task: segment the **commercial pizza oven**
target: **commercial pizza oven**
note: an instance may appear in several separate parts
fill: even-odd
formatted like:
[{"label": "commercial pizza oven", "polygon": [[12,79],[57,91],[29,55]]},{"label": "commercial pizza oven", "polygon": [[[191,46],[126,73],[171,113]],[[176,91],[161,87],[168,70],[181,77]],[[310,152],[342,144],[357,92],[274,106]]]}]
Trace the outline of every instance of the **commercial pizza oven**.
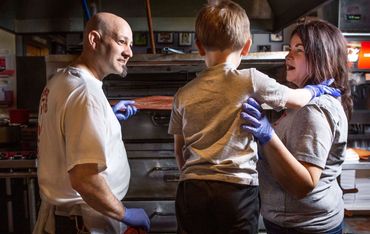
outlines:
[{"label": "commercial pizza oven", "polygon": [[[151,220],[151,233],[176,233],[177,228],[174,203],[179,175],[174,154],[173,137],[167,133],[171,111],[167,107],[167,110],[161,110],[151,109],[150,106],[146,106],[147,109],[139,109],[136,115],[125,121],[121,122],[123,138],[128,157],[131,170],[131,179],[128,192],[123,202],[127,207],[141,207],[145,209]],[[129,68],[129,75],[124,78],[113,76],[107,77],[104,81],[103,88],[109,100],[124,99],[132,99],[150,96],[162,96],[173,97],[179,87],[184,85],[195,76],[195,72],[190,72],[181,65],[165,64],[153,64],[153,66],[145,63],[139,64],[132,62]]]}]

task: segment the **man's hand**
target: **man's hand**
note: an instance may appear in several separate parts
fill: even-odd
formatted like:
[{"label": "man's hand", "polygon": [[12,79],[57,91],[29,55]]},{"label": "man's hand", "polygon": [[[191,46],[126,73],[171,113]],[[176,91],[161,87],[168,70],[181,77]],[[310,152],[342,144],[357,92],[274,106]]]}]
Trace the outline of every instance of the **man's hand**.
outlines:
[{"label": "man's hand", "polygon": [[129,226],[142,228],[143,229],[148,232],[150,229],[150,220],[143,208],[125,208],[125,211],[124,216],[121,221],[127,225]]},{"label": "man's hand", "polygon": [[136,101],[122,100],[112,107],[114,113],[118,120],[123,121],[121,120],[126,120],[132,116],[136,114],[137,110],[138,109],[134,106],[135,102]]},{"label": "man's hand", "polygon": [[303,88],[308,89],[312,92],[313,97],[312,95],[311,101],[314,97],[322,96],[320,95],[328,94],[334,97],[338,97],[341,96],[341,92],[339,89],[331,87],[329,87],[334,81],[334,79],[333,78],[326,80],[319,84],[315,85],[307,85]]},{"label": "man's hand", "polygon": [[247,132],[252,134],[260,143],[262,146],[266,143],[271,140],[274,131],[266,117],[262,112],[262,108],[256,100],[252,98],[248,98],[247,102],[242,104],[242,109],[241,116],[248,124],[241,124],[241,128]]}]

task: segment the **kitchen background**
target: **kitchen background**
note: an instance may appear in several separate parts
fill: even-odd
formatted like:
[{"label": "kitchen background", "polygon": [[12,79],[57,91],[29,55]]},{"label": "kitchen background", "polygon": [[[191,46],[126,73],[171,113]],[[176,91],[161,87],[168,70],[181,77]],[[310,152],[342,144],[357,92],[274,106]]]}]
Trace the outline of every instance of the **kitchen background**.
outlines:
[{"label": "kitchen background", "polygon": [[[34,224],[39,203],[36,176],[36,126],[38,102],[43,87],[56,68],[66,65],[81,52],[82,31],[85,20],[80,1],[69,0],[63,1],[38,0],[26,1],[3,0],[0,5],[0,189],[0,219],[0,233],[29,233]],[[310,1],[238,0],[239,4],[246,8],[251,21],[253,43],[250,55],[243,58],[241,68],[255,67],[284,83],[284,61],[286,46],[289,42],[290,33],[295,26],[289,26],[302,16],[309,15],[327,20],[340,27],[348,41],[350,73],[355,110],[350,124],[349,147],[368,150],[370,146],[370,67],[369,63],[370,43],[370,18],[367,14],[370,10],[370,2],[366,0],[314,0]],[[206,1],[192,0],[183,1],[163,0],[150,0],[152,35],[148,28],[147,9],[144,1],[131,0],[121,1],[97,1],[81,1],[88,3],[91,11],[108,11],[125,17],[132,27],[134,34],[134,56],[129,63],[129,75],[124,79],[112,76],[105,79],[103,88],[109,99],[130,98],[154,95],[173,96],[177,89],[195,77],[195,73],[204,66],[195,46],[194,24],[196,12]],[[176,165],[173,153],[172,138],[167,133],[169,111],[140,111],[135,117],[121,125],[132,171],[130,189],[125,202],[130,205],[144,207],[151,217],[154,233],[175,233],[176,223],[174,213],[174,198],[178,176]],[[362,233],[352,231],[362,224],[370,212],[370,161],[360,160],[356,154],[350,154],[346,163],[340,180],[345,192],[346,214],[357,219],[348,219],[348,233]],[[370,231],[365,224],[364,233]]]}]

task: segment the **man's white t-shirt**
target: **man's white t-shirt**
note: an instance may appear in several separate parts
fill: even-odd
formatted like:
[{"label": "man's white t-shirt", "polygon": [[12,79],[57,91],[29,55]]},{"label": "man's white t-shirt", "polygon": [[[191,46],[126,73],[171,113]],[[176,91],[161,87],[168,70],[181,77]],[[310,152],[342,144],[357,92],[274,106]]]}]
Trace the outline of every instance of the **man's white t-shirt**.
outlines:
[{"label": "man's white t-shirt", "polygon": [[122,139],[120,123],[115,116],[107,99],[102,89],[102,82],[94,77],[88,71],[72,67],[68,67],[57,73],[48,83],[41,96],[38,121],[39,126],[38,153],[38,179],[42,198],[51,204],[58,205],[66,204],[71,205],[83,202],[81,197],[71,186],[68,173],[73,167],[79,164],[94,163],[98,165],[101,174],[105,179],[113,194],[120,200],[124,197],[128,189],[130,174],[130,170],[125,149]]}]

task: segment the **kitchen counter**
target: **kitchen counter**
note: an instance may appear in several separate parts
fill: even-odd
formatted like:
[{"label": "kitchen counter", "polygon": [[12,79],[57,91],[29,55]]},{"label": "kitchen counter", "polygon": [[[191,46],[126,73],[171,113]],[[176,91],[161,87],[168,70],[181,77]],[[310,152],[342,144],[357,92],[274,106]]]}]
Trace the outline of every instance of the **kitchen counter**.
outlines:
[{"label": "kitchen counter", "polygon": [[343,166],[343,170],[370,170],[370,161],[344,161]]}]

